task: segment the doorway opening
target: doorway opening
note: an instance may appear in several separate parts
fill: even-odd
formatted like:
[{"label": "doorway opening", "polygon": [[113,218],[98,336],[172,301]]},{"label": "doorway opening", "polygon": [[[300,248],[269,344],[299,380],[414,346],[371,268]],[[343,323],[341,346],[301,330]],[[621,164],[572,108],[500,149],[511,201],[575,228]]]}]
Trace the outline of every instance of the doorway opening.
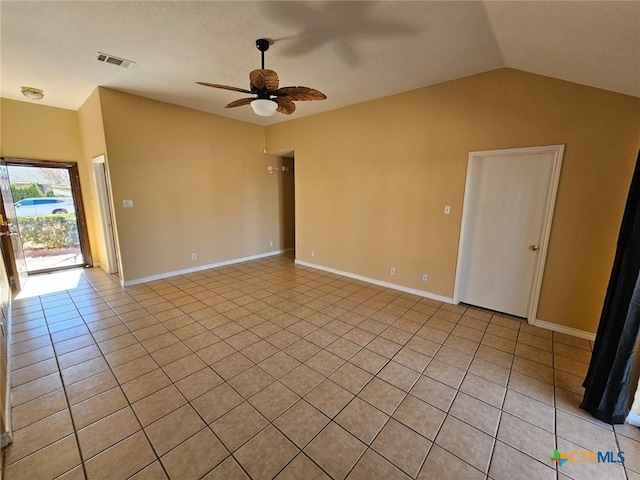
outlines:
[{"label": "doorway opening", "polygon": [[89,252],[85,218],[83,213],[77,164],[41,161],[6,159],[7,171],[17,230],[27,274],[48,272],[91,265],[91,257]]}]

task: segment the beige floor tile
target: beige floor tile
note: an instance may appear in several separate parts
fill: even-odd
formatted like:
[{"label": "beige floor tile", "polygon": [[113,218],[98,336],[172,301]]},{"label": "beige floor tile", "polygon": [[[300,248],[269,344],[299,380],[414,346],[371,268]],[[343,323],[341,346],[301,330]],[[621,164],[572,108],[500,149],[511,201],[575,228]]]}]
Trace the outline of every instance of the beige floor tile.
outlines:
[{"label": "beige floor tile", "polygon": [[208,346],[201,349],[196,352],[199,357],[209,365],[212,365],[217,362],[235,353],[237,351],[224,342],[221,341]]},{"label": "beige floor tile", "polygon": [[323,414],[304,400],[300,400],[274,421],[274,425],[281,431],[296,445],[300,448],[304,448],[314,436],[329,423],[330,419]]},{"label": "beige floor tile", "polygon": [[191,402],[193,406],[203,419],[209,424],[240,404],[244,401],[241,396],[227,384],[223,383],[197,398]]},{"label": "beige floor tile", "polygon": [[323,380],[323,376],[305,365],[303,363],[280,378],[280,381],[291,390],[301,396],[305,395]]},{"label": "beige floor tile", "polygon": [[445,418],[446,414],[442,411],[423,401],[412,395],[407,396],[394,413],[392,417],[430,440],[434,439]]},{"label": "beige floor tile", "polygon": [[432,358],[417,352],[407,347],[404,347],[394,356],[392,360],[413,370],[419,373],[422,373]]},{"label": "beige floor tile", "polygon": [[64,390],[60,389],[53,392],[17,406],[12,406],[12,418],[13,428],[16,430],[23,428],[31,424],[67,408],[67,403],[65,397]]},{"label": "beige floor tile", "polygon": [[368,372],[373,375],[377,374],[389,360],[383,356],[366,349],[361,350],[349,359],[349,363],[353,364]]},{"label": "beige floor tile", "polygon": [[429,480],[433,479],[444,480],[481,480],[485,479],[485,475],[481,472],[462,460],[436,444],[431,447],[417,480]]},{"label": "beige floor tile", "polygon": [[228,383],[245,398],[248,398],[269,385],[275,381],[275,379],[259,366],[256,365],[246,370],[233,378]]},{"label": "beige floor tile", "polygon": [[268,426],[254,437],[237,451],[234,456],[241,466],[248,472],[252,479],[257,480],[266,480],[271,479],[291,461],[299,452],[298,448],[276,429],[272,426]]},{"label": "beige floor tile", "polygon": [[291,371],[295,368],[300,365],[300,362],[282,351],[281,351],[264,360],[259,363],[260,367],[262,368],[275,378],[279,378]]},{"label": "beige floor tile", "polygon": [[206,367],[206,364],[195,354],[191,353],[162,367],[163,370],[174,383]]},{"label": "beige floor tile", "polygon": [[224,459],[228,457],[229,453],[211,431],[207,428],[205,428],[161,457],[161,461],[165,468],[171,479],[199,479],[219,465]]},{"label": "beige floor tile", "polygon": [[591,359],[591,351],[581,348],[576,347],[559,342],[554,342],[554,353],[558,355],[564,356],[585,363],[589,363]]},{"label": "beige floor tile", "polygon": [[122,384],[122,388],[130,403],[133,403],[145,397],[154,393],[171,384],[171,381],[167,375],[159,368],[137,377],[129,382]]},{"label": "beige floor tile", "polygon": [[496,480],[555,480],[555,470],[548,465],[534,459],[498,440],[495,447],[489,471],[489,476]]},{"label": "beige floor tile", "polygon": [[563,411],[557,411],[556,416],[556,432],[558,436],[592,451],[612,451],[616,450],[616,442],[614,434],[610,429],[601,427],[589,421],[581,419]]},{"label": "beige floor tile", "polygon": [[134,410],[143,427],[152,423],[171,412],[175,410],[186,403],[185,399],[179,391],[174,385],[170,385],[132,404]]},{"label": "beige floor tile", "polygon": [[553,433],[555,430],[555,409],[547,404],[538,401],[520,393],[514,390],[508,389],[504,403],[503,410],[526,421]]},{"label": "beige floor tile", "polygon": [[304,450],[307,455],[334,479],[339,480],[343,480],[362,455],[366,448],[364,444],[332,421],[320,432]]},{"label": "beige floor tile", "polygon": [[13,463],[73,433],[74,431],[69,412],[66,409],[61,411],[13,432],[13,443],[8,446],[4,451],[4,461],[6,465]]},{"label": "beige floor tile", "polygon": [[336,355],[345,360],[348,360],[352,357],[359,351],[363,348],[359,345],[344,338],[340,338],[329,345],[326,350]]},{"label": "beige floor tile", "polygon": [[451,416],[448,416],[436,438],[435,443],[458,457],[484,473],[487,472],[494,442],[493,438],[477,429]]},{"label": "beige floor tile", "polygon": [[58,372],[58,364],[55,358],[51,358],[23,367],[18,369],[14,369],[12,375],[12,384],[14,388],[20,385],[50,374]]},{"label": "beige floor tile", "polygon": [[298,480],[302,479],[307,480],[330,480],[330,478],[307,457],[303,453],[299,453],[290,464],[286,466],[283,470],[276,478],[276,480]]},{"label": "beige floor tile", "polygon": [[345,363],[345,360],[325,350],[322,350],[317,353],[305,361],[304,364],[324,376],[329,376]]},{"label": "beige floor tile", "polygon": [[261,340],[253,344],[244,348],[241,353],[255,363],[259,363],[279,351],[278,349],[266,340]]},{"label": "beige floor tile", "polygon": [[507,385],[508,380],[510,373],[510,369],[498,365],[477,357],[475,357],[470,366],[468,371],[473,374],[503,386]]},{"label": "beige floor tile", "polygon": [[14,355],[13,360],[13,368],[16,369],[20,368],[51,358],[55,358],[55,352],[51,344],[50,339],[46,336],[30,341],[22,342],[12,345]]},{"label": "beige floor tile", "polygon": [[112,369],[113,373],[120,383],[123,384],[138,377],[158,368],[160,367],[150,355],[145,355],[120,365]]},{"label": "beige floor tile", "polygon": [[73,405],[112,388],[119,384],[111,371],[104,371],[75,383],[70,385],[66,386],[66,393],[70,405]]},{"label": "beige floor tile", "polygon": [[115,387],[70,407],[76,429],[81,429],[129,405],[120,387]]},{"label": "beige floor tile", "polygon": [[250,480],[249,478],[233,457],[229,457],[209,473],[203,477],[203,480]]},{"label": "beige floor tile", "polygon": [[85,461],[140,430],[141,427],[132,410],[130,407],[126,407],[78,431],[77,434],[82,456]]},{"label": "beige floor tile", "polygon": [[15,406],[28,402],[44,395],[46,395],[62,388],[62,384],[59,373],[55,372],[28,382],[16,387],[12,388],[12,404]]},{"label": "beige floor tile", "polygon": [[227,413],[211,424],[211,428],[216,435],[230,452],[234,452],[243,444],[268,425],[268,421],[253,407],[248,402],[244,402]]},{"label": "beige floor tile", "polygon": [[528,376],[512,371],[509,379],[508,388],[528,396],[542,402],[552,406],[554,405],[554,389],[552,385]]},{"label": "beige floor tile", "polygon": [[423,375],[418,380],[410,391],[411,394],[427,402],[443,411],[448,411],[453,401],[457,391],[452,388],[429,377]]},{"label": "beige floor tile", "polygon": [[552,367],[541,363],[518,356],[516,356],[512,366],[512,370],[519,373],[546,383],[553,384],[554,382],[554,372]]},{"label": "beige floor tile", "polygon": [[420,376],[420,373],[396,362],[392,360],[375,376],[382,379],[406,392],[408,392],[413,386]]},{"label": "beige floor tile", "polygon": [[14,463],[7,466],[4,472],[5,478],[13,480],[29,480],[49,478],[56,478],[80,464],[80,457],[74,435],[70,435]]},{"label": "beige floor tile", "polygon": [[450,414],[492,436],[495,436],[497,431],[501,413],[500,409],[492,406],[482,401],[468,395],[462,392],[459,392],[449,411]]},{"label": "beige floor tile", "polygon": [[447,363],[434,359],[429,364],[425,370],[424,375],[447,385],[453,388],[459,388],[465,376],[466,372]]},{"label": "beige floor tile", "polygon": [[[572,456],[570,452],[580,452],[584,451],[584,447],[579,446],[560,437],[557,438],[557,447],[560,453],[564,453],[570,455],[576,462],[566,462],[562,467],[558,469],[559,474],[559,479],[565,480],[569,478],[576,480],[599,480],[603,479],[612,480],[625,480],[625,468],[621,465],[614,463],[604,463],[582,462],[581,453],[574,453]],[[625,454],[625,464],[627,472],[631,471],[628,467],[628,450]],[[622,443],[619,450],[625,451]],[[619,451],[616,448],[614,455]]]},{"label": "beige floor tile", "polygon": [[141,344],[135,344],[110,353],[105,354],[105,357],[111,368],[115,368],[119,365],[126,363],[141,357],[147,354],[147,350],[145,350]]},{"label": "beige floor tile", "polygon": [[355,395],[329,379],[325,379],[308,393],[304,398],[308,402],[330,418],[334,417]]},{"label": "beige floor tile", "polygon": [[249,399],[249,402],[264,416],[271,422],[301,398],[299,396],[279,382],[275,382],[270,385]]},{"label": "beige floor tile", "polygon": [[530,424],[508,413],[503,413],[498,431],[497,439],[523,452],[541,462],[546,462],[555,447],[555,437],[552,433]]},{"label": "beige floor tile", "polygon": [[460,391],[496,407],[501,408],[503,403],[504,397],[506,393],[506,388],[502,386],[470,373],[468,373],[465,378],[460,387]]},{"label": "beige floor tile", "polygon": [[[548,461],[557,438],[558,448],[637,451],[640,437],[635,427],[606,425],[580,409],[582,382],[591,354],[592,342],[541,329],[512,318],[464,305],[450,305],[293,264],[288,254],[124,288],[97,269],[85,271],[77,289],[14,304],[14,444],[6,450],[9,480],[14,472],[48,475],[44,466],[26,463],[57,450],[63,466],[53,463],[53,475],[68,480],[84,478],[67,408],[67,397],[90,478],[96,474],[138,478],[200,478],[234,480],[250,478],[228,451],[242,452],[245,463],[253,461],[253,476],[268,478],[416,478],[484,478],[488,467],[491,479],[545,478],[556,473]],[[559,472],[559,479],[592,479],[625,477],[621,465],[565,465]],[[629,480],[640,480],[640,466],[629,453],[626,458]],[[284,445],[284,458],[267,452]],[[136,457],[128,465],[120,465],[127,455]],[[63,390],[57,368],[62,368]],[[383,455],[366,448],[369,443]],[[141,433],[139,420],[147,427]],[[322,411],[335,418],[335,424]]]},{"label": "beige floor tile", "polygon": [[370,480],[376,478],[383,478],[386,480],[409,480],[409,477],[395,466],[372,450],[368,449],[358,462],[347,478],[349,480]]},{"label": "beige floor tile", "polygon": [[351,363],[345,363],[332,374],[330,375],[330,379],[342,387],[354,394],[358,393],[373,377],[373,375]]},{"label": "beige floor tile", "polygon": [[415,432],[392,418],[384,427],[371,446],[373,449],[406,473],[415,478],[419,471],[432,443],[424,437]]},{"label": "beige floor tile", "polygon": [[126,478],[136,473],[154,461],[156,458],[146,438],[142,432],[138,432],[92,458],[85,462],[88,480],[118,478]]},{"label": "beige floor tile", "polygon": [[185,405],[145,427],[145,431],[154,449],[158,456],[163,455],[173,448],[205,427],[206,425],[200,417],[190,405]]},{"label": "beige floor tile", "polygon": [[190,401],[211,390],[222,383],[223,383],[223,379],[217,375],[210,367],[206,367],[180,380],[175,384],[184,396]]},{"label": "beige floor tile", "polygon": [[165,473],[160,461],[156,461],[151,464],[140,471],[131,477],[130,476],[131,480],[167,480],[168,478]]},{"label": "beige floor tile", "polygon": [[213,364],[212,367],[216,373],[226,380],[228,380],[250,368],[254,365],[250,360],[240,353],[236,352]]}]

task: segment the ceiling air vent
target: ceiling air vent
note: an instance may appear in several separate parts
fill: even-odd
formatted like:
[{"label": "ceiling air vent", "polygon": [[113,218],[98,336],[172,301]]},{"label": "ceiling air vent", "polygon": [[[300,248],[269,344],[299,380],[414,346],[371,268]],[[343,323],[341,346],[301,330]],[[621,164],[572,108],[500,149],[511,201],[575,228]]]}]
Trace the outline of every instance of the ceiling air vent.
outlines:
[{"label": "ceiling air vent", "polygon": [[98,61],[111,64],[125,68],[128,68],[135,64],[135,62],[104,53],[98,51],[97,56]]}]

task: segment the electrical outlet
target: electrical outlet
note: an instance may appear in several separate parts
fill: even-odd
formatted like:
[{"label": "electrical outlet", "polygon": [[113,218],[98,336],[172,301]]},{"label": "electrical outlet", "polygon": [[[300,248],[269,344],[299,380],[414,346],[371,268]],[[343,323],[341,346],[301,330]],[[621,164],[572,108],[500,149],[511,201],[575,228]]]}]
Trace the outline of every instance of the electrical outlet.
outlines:
[{"label": "electrical outlet", "polygon": [[395,268],[393,267],[390,268],[390,273],[391,275],[395,275]]},{"label": "electrical outlet", "polygon": [[192,253],[191,255],[191,259],[194,260],[198,259],[197,258],[197,254],[196,253]]},{"label": "electrical outlet", "polygon": [[427,282],[428,280],[428,275],[425,273],[423,273],[422,276],[422,282]]},{"label": "electrical outlet", "polygon": [[314,257],[315,255],[315,254],[314,250],[311,250],[311,257]]},{"label": "electrical outlet", "polygon": [[273,246],[273,241],[270,241],[269,244],[271,246]]},{"label": "electrical outlet", "polygon": [[445,215],[449,215],[451,211],[451,206],[447,205],[444,208],[444,213]]}]

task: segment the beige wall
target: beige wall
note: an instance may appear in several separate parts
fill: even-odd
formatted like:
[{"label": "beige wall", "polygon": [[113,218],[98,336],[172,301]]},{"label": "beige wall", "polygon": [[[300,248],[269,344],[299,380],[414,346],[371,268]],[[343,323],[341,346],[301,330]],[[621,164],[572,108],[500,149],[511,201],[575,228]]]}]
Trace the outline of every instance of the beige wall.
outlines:
[{"label": "beige wall", "polygon": [[[537,319],[595,333],[611,268],[622,212],[640,142],[640,99],[509,69],[501,69],[321,114],[266,127],[267,148],[270,153],[295,150],[296,174],[296,257],[301,260],[449,297],[453,294],[467,160],[469,151],[556,144],[566,144],[558,196]],[[451,215],[443,215],[443,205],[452,205]],[[421,272],[429,273],[428,283],[421,282]],[[396,267],[396,276],[389,276],[389,267]]]},{"label": "beige wall", "polygon": [[27,102],[21,102],[2,98],[2,121],[1,125],[2,147],[1,155],[7,157],[41,160],[66,161],[75,161],[79,162],[82,158],[82,143],[80,135],[77,112],[70,110],[45,106]]},{"label": "beige wall", "polygon": [[100,218],[100,206],[97,194],[95,181],[93,173],[94,167],[92,159],[97,156],[107,154],[106,150],[103,121],[98,88],[97,87],[80,108],[77,113],[83,152],[81,163],[87,173],[83,180],[83,196],[85,208],[85,214],[92,220],[88,222],[88,231],[94,264],[107,266],[103,227]]},{"label": "beige wall", "polygon": [[[121,276],[128,281],[269,252],[287,247],[280,226],[282,215],[280,204],[281,191],[279,175],[267,173],[267,167],[274,158],[263,154],[265,128],[107,89],[99,88],[122,265]],[[133,200],[134,208],[123,208],[123,199]],[[197,253],[197,261],[191,261],[191,253]]]}]

